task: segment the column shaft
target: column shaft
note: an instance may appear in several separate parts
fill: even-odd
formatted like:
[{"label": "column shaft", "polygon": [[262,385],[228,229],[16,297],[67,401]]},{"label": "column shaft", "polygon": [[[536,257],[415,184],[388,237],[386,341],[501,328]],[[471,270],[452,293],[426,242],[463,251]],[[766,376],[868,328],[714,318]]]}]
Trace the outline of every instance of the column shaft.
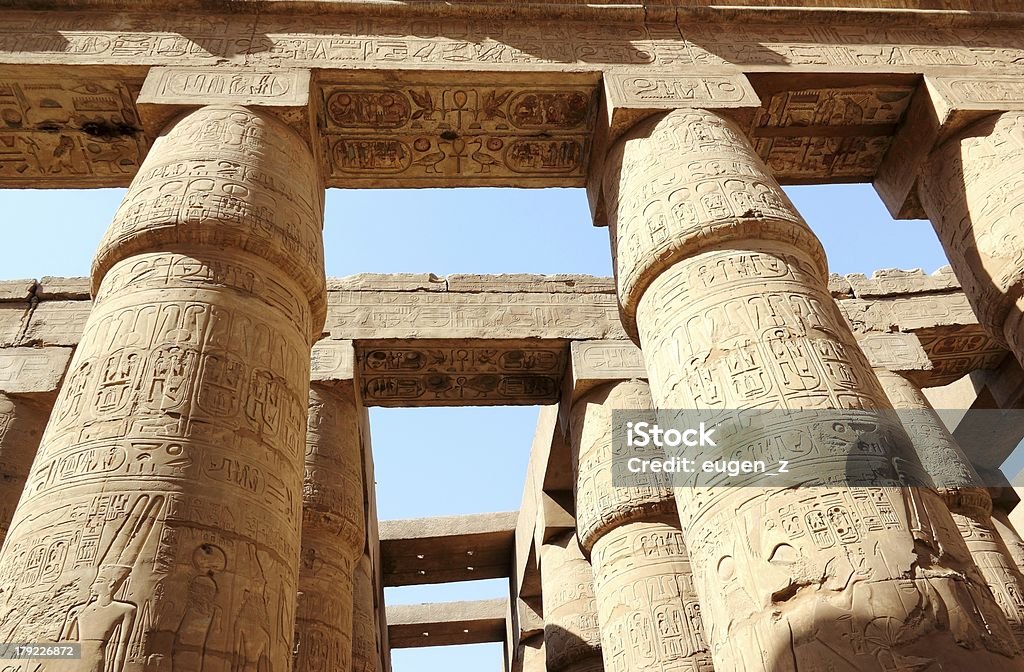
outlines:
[{"label": "column shaft", "polygon": [[50,407],[41,400],[19,395],[7,395],[0,391],[0,546],[5,539],[10,522],[22,493],[50,413]]},{"label": "column shaft", "polygon": [[356,566],[354,585],[352,655],[352,672],[380,672],[382,659],[376,610],[372,577],[372,566],[369,556],[363,555]]},{"label": "column shaft", "polygon": [[992,514],[992,518],[994,526],[1005,546],[1006,546],[1016,568],[1021,571],[1024,571],[1024,542],[1019,535],[1014,527],[1011,523],[1006,512],[998,508],[994,508]]},{"label": "column shaft", "polygon": [[939,493],[946,503],[971,555],[1019,642],[1024,647],[1024,578],[995,528],[992,518],[992,499],[971,463],[918,387],[901,375],[882,369],[876,369],[879,380],[908,433],[925,469],[935,482]]},{"label": "column shaft", "polygon": [[1019,180],[1024,164],[1024,112],[1014,111],[984,119],[948,139],[936,148],[923,169],[919,182],[920,201],[933,225],[965,294],[981,324],[995,340],[1008,346],[1019,361],[1024,362],[1024,234],[1020,225],[1024,204],[1024,185]]},{"label": "column shaft", "polygon": [[353,383],[346,381],[335,384],[313,383],[310,387],[303,493],[302,556],[300,568],[293,672],[318,672],[322,670],[348,670],[352,669],[353,603],[355,566],[363,554],[366,534],[361,443],[363,410],[357,405]]},{"label": "column shaft", "polygon": [[[13,587],[0,597],[0,642],[81,642],[83,656],[76,669],[115,672],[159,669],[221,671],[288,669],[292,651],[300,542],[302,470],[311,342],[323,329],[325,298],[321,235],[323,196],[316,158],[296,132],[269,115],[234,106],[210,106],[181,117],[158,138],[127,193],[94,261],[92,278],[95,303],[43,439],[0,558],[0,585]],[[22,672],[28,662],[10,668]]]},{"label": "column shaft", "polygon": [[624,422],[654,421],[654,412],[648,383],[635,380],[598,387],[574,402],[571,414],[572,446],[576,476],[576,514],[581,547],[591,556],[604,662],[606,672],[675,671],[711,670],[711,661],[704,634],[690,566],[669,481],[664,473],[617,473],[613,482],[613,460],[665,458],[659,448],[636,449],[636,454],[614,456],[613,437],[618,430],[624,436]]},{"label": "column shaft", "polygon": [[594,578],[590,563],[583,557],[575,532],[568,532],[554,538],[542,546],[540,564],[544,618],[544,646],[548,672],[602,672],[601,637],[594,594]]},{"label": "column shaft", "polygon": [[[860,450],[839,432],[869,409],[888,408],[883,391],[828,293],[824,251],[736,125],[717,114],[701,110],[679,110],[642,121],[610,151],[604,182],[624,324],[640,343],[657,409],[838,409],[829,416],[751,430],[750,445],[792,445],[802,435],[811,488],[773,489],[762,487],[676,488],[675,494],[716,670],[889,669],[904,666],[993,664],[1002,669],[1021,669],[1012,635],[976,569],[941,500],[928,488],[903,488],[893,469],[894,459],[912,471],[910,485],[929,485],[901,427],[880,425],[887,440],[883,454]],[[891,475],[885,488],[836,487],[850,470]],[[697,459],[729,457],[709,447]],[[843,418],[841,409],[859,409],[855,417]],[[798,454],[783,453],[799,468]]]}]

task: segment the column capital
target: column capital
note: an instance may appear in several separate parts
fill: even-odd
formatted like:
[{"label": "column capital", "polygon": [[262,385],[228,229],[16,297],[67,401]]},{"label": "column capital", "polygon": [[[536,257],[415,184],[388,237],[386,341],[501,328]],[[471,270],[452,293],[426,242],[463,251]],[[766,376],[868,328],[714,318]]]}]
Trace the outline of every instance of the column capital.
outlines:
[{"label": "column capital", "polygon": [[928,157],[943,142],[972,124],[988,116],[1001,113],[1024,110],[1024,79],[1014,76],[925,75],[914,96],[903,122],[881,164],[873,183],[877,192],[894,219],[926,219],[927,215],[918,199],[917,183]]},{"label": "column capital", "polygon": [[634,126],[650,116],[678,109],[706,109],[720,112],[736,120],[749,120],[762,101],[742,71],[733,69],[717,68],[694,73],[662,72],[609,71],[604,73],[598,115],[595,125],[594,142],[586,185],[594,226],[607,226],[603,181],[605,157],[617,141]]}]

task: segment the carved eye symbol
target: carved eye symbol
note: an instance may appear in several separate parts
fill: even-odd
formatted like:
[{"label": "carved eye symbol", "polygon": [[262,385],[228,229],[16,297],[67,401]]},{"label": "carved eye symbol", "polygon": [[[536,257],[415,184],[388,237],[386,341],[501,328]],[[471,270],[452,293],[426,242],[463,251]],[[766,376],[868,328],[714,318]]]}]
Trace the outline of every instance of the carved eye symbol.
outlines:
[{"label": "carved eye symbol", "polygon": [[793,564],[798,560],[799,555],[795,548],[786,543],[780,543],[774,547],[767,561],[773,564]]},{"label": "carved eye symbol", "polygon": [[735,559],[731,556],[724,556],[719,561],[717,569],[719,578],[723,581],[731,581],[735,576]]}]

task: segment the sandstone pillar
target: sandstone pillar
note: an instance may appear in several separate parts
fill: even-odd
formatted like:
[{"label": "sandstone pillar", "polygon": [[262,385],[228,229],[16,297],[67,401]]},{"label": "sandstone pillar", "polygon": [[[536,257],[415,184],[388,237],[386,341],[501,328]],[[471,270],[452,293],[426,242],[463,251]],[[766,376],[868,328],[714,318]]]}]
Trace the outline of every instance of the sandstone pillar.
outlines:
[{"label": "sandstone pillar", "polygon": [[94,260],[92,278],[95,303],[49,423],[0,557],[0,585],[13,588],[0,597],[0,642],[72,641],[82,643],[83,658],[74,669],[114,672],[160,669],[218,671],[287,670],[291,659],[299,562],[303,452],[312,343],[320,334],[325,316],[325,286],[321,232],[324,197],[315,157],[297,133],[268,114],[234,106],[208,106],[187,114],[162,132],[132,183]]},{"label": "sandstone pillar", "polygon": [[547,672],[603,672],[601,638],[594,595],[593,572],[590,564],[583,556],[575,532],[568,532],[555,537],[542,546],[540,564],[544,618],[544,646]]},{"label": "sandstone pillar", "polygon": [[1015,566],[1020,570],[1024,571],[1024,542],[1010,521],[1006,512],[996,507],[992,510],[992,518],[994,526],[1000,537],[1007,548]]},{"label": "sandstone pillar", "polygon": [[[902,488],[892,469],[895,460],[911,471],[909,484],[928,484],[901,428],[885,428],[885,450],[879,455],[839,436],[838,428],[863,419],[863,412],[843,423],[842,409],[888,408],[885,395],[827,291],[827,264],[820,244],[733,122],[705,110],[678,110],[642,121],[611,148],[604,181],[624,325],[641,346],[658,411],[673,409],[840,409],[829,414],[785,422],[772,435],[751,436],[810,451],[800,459],[782,449],[807,476],[805,487],[680,487],[674,490],[716,670],[875,670],[992,665],[1000,669],[1021,669],[1012,636],[939,498],[930,489]],[[894,487],[848,487],[848,471],[889,475],[880,482]],[[698,460],[722,455],[709,448]]]},{"label": "sandstone pillar", "polygon": [[50,413],[50,407],[38,399],[17,395],[10,395],[0,392],[0,544],[2,544],[22,492]]},{"label": "sandstone pillar", "polygon": [[363,555],[355,567],[353,609],[352,672],[380,672],[382,659],[378,635],[378,628],[374,596],[375,592],[372,579],[372,566],[369,556]]},{"label": "sandstone pillar", "polygon": [[301,544],[302,554],[300,569],[293,672],[352,669],[353,601],[355,567],[363,554],[366,534],[361,445],[363,411],[357,404],[352,380],[335,383],[313,383],[310,387],[306,447]]},{"label": "sandstone pillar", "polygon": [[[700,612],[670,482],[663,473],[629,474],[628,482],[613,482],[613,410],[626,411],[633,422],[647,415],[653,423],[653,407],[648,383],[633,380],[597,387],[575,401],[571,413],[572,446],[576,471],[576,511],[580,545],[591,557],[604,663],[607,672],[676,671],[711,670],[711,658],[705,641]],[[656,448],[636,457],[658,457]]]},{"label": "sandstone pillar", "polygon": [[884,369],[876,369],[879,380],[908,433],[925,470],[931,475],[957,526],[975,562],[1020,644],[1024,647],[1024,578],[996,529],[991,515],[993,510],[992,499],[969,460],[918,387],[901,375]]},{"label": "sandstone pillar", "polygon": [[918,193],[920,200],[936,231],[951,265],[980,323],[995,340],[1008,346],[1019,361],[1024,362],[1024,234],[1020,226],[1024,197],[1024,187],[1018,178],[1024,167],[1024,112],[1008,112],[981,120],[947,139],[934,150],[920,173]]}]

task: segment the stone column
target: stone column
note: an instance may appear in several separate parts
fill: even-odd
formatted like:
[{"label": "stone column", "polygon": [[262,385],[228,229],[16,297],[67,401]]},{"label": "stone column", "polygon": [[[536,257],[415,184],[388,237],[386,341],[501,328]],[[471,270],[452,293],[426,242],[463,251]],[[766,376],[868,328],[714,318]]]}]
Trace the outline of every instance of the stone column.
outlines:
[{"label": "stone column", "polygon": [[382,659],[378,635],[378,627],[374,595],[375,595],[372,577],[372,564],[368,555],[363,555],[355,567],[353,608],[352,663],[352,672],[380,672]]},{"label": "stone column", "polygon": [[361,446],[363,410],[357,405],[353,383],[349,380],[335,383],[314,383],[310,385],[301,535],[302,557],[300,568],[293,672],[352,669],[353,601],[355,567],[363,554],[366,538]]},{"label": "stone column", "polygon": [[0,544],[2,544],[25,484],[50,413],[50,407],[38,399],[0,392]]},{"label": "stone column", "polygon": [[1000,537],[1007,548],[1015,566],[1019,570],[1024,570],[1024,542],[1010,521],[1006,512],[998,508],[994,508],[992,512],[992,518],[994,526]]},{"label": "stone column", "polygon": [[1024,647],[1024,576],[1016,566],[1007,547],[996,530],[991,516],[993,509],[992,498],[969,460],[918,387],[902,375],[883,369],[876,369],[879,380],[911,439],[924,468],[934,480],[940,495],[946,503],[971,555],[1005,616],[1019,643]]},{"label": "stone column", "polygon": [[590,563],[583,556],[575,532],[567,532],[553,538],[541,547],[540,565],[544,619],[544,644],[547,672],[603,672],[600,631],[594,594],[593,573]]},{"label": "stone column", "polygon": [[[901,428],[885,427],[886,446],[881,454],[859,449],[860,443],[840,435],[840,428],[864,419],[864,412],[845,419],[841,409],[888,408],[885,395],[827,290],[827,264],[820,244],[734,123],[710,111],[675,110],[643,121],[622,138],[608,154],[604,183],[624,326],[640,343],[657,409],[840,409],[819,420],[788,421],[760,436],[792,450],[808,449],[800,459],[782,449],[797,470],[803,464],[811,487],[772,489],[764,487],[676,488],[675,494],[716,670],[895,669],[992,665],[1000,669],[1021,669],[1014,639],[938,497],[930,489],[900,488],[893,460],[911,470],[909,484],[929,485]],[[847,472],[888,474],[886,489],[844,486]],[[696,459],[723,456],[711,448]]]},{"label": "stone column", "polygon": [[[576,512],[580,545],[591,558],[604,662],[607,672],[676,671],[711,670],[711,660],[704,636],[699,607],[669,479],[664,473],[620,474],[618,482],[613,482],[613,433],[618,429],[625,436],[625,427],[613,427],[613,421],[626,422],[625,416],[613,417],[613,410],[629,413],[629,420],[655,422],[649,387],[645,381],[633,380],[599,386],[574,401],[571,413],[572,446],[576,476]],[[643,454],[618,455],[618,459],[664,457],[660,449],[650,448]]]},{"label": "stone column", "polygon": [[203,107],[182,117],[160,135],[132,183],[94,259],[92,278],[95,303],[48,426],[0,559],[0,642],[80,641],[84,657],[75,669],[114,672],[160,669],[220,671],[289,669],[293,642],[300,544],[303,455],[312,342],[320,335],[326,312],[322,238],[323,191],[316,158],[300,136],[269,114],[227,105]]},{"label": "stone column", "polygon": [[1024,363],[1024,232],[1020,226],[1024,203],[1024,187],[1019,178],[1024,166],[1024,112],[1008,112],[981,120],[949,138],[934,149],[920,174],[918,193],[922,205],[936,231],[951,265],[980,323],[995,340],[1009,347],[1019,361]]}]

